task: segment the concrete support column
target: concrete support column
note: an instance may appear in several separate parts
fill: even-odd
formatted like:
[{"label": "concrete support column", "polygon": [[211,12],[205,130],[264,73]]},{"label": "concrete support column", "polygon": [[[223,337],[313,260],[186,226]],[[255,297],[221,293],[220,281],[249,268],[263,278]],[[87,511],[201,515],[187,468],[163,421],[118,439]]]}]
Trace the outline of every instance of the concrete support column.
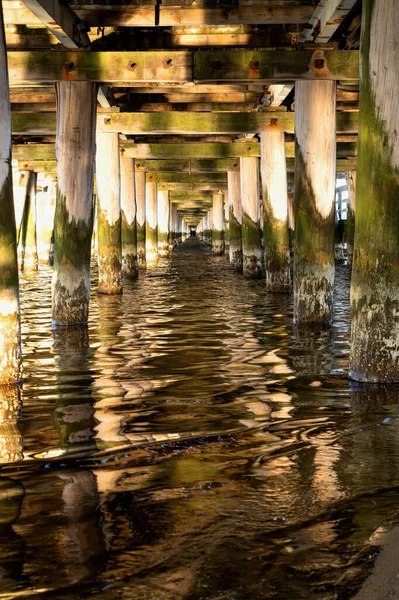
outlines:
[{"label": "concrete support column", "polygon": [[169,255],[169,221],[170,217],[169,212],[169,190],[160,190],[157,192],[158,212],[158,256],[165,257]]},{"label": "concrete support column", "polygon": [[145,191],[146,187],[145,178],[145,172],[135,171],[136,203],[137,210],[136,217],[137,243],[137,248],[138,268],[145,268],[146,264],[146,253],[145,242],[146,238],[145,233],[146,210],[145,205]]},{"label": "concrete support column", "polygon": [[97,193],[98,254],[98,267],[99,273],[98,292],[108,294],[121,293],[121,276],[122,254],[121,240],[120,165],[119,133],[97,133],[96,171]]},{"label": "concrete support column", "polygon": [[295,213],[294,296],[294,322],[309,322],[332,323],[332,303],[334,276],[334,215],[336,152],[336,83],[332,81],[296,81],[295,120]]},{"label": "concrete support column", "polygon": [[351,289],[352,336],[350,362],[350,378],[366,382],[399,382],[399,204],[398,200],[399,154],[398,134],[399,128],[398,98],[399,90],[399,75],[397,66],[399,61],[398,30],[399,16],[399,4],[394,0],[364,0],[362,4],[362,22],[361,55],[359,132],[356,195],[356,224]]},{"label": "concrete support column", "polygon": [[285,150],[285,135],[283,131],[263,131],[261,135],[261,176],[263,207],[263,234],[266,280],[266,290],[272,292],[289,292],[291,288],[290,261],[288,219],[288,205],[287,172]]},{"label": "concrete support column", "polygon": [[347,255],[348,263],[352,263],[354,248],[355,222],[356,202],[356,171],[352,171],[347,173],[348,185],[348,206],[347,219],[344,225],[344,240],[347,245]]},{"label": "concrete support column", "polygon": [[16,229],[13,196],[13,182],[11,164],[11,114],[9,98],[9,91],[7,57],[2,11],[0,7],[0,141],[0,253],[1,257],[0,268],[0,385],[14,383],[20,379],[20,367],[21,363],[20,340],[19,297],[17,251]]},{"label": "concrete support column", "polygon": [[122,275],[135,278],[138,274],[137,253],[136,211],[136,204],[134,164],[134,159],[128,158],[120,158],[121,180],[121,223],[122,261]]},{"label": "concrete support column", "polygon": [[36,193],[36,208],[37,220],[36,224],[37,236],[37,248],[39,264],[52,264],[53,260],[52,240],[54,224],[54,215],[56,199],[56,194],[57,186],[55,178],[47,177],[42,182],[42,190]]},{"label": "concrete support column", "polygon": [[259,159],[255,157],[242,157],[240,160],[240,190],[242,210],[242,241],[243,263],[243,272],[244,276],[252,278],[260,278],[262,273],[261,250],[260,211],[259,174]]},{"label": "concrete support column", "polygon": [[238,271],[242,271],[243,266],[242,247],[242,210],[240,194],[240,171],[228,171],[228,208],[229,230],[229,260],[233,267]]},{"label": "concrete support column", "polygon": [[224,251],[224,242],[223,238],[224,230],[224,222],[223,199],[223,194],[218,193],[213,195],[213,212],[212,235],[212,253],[218,255],[222,255]]},{"label": "concrete support column", "polygon": [[157,212],[157,186],[156,182],[148,181],[146,182],[145,205],[146,216],[145,235],[145,242],[146,262],[147,266],[152,263],[156,263],[158,258],[158,235]]},{"label": "concrete support column", "polygon": [[20,269],[26,271],[38,271],[38,265],[37,241],[36,222],[36,190],[37,174],[34,172],[29,172],[25,189],[25,196],[23,212],[19,232],[18,249]]},{"label": "concrete support column", "polygon": [[53,299],[52,324],[54,328],[87,324],[88,318],[90,291],[90,267],[91,239],[93,227],[93,186],[95,155],[95,141],[97,85],[90,82],[61,81],[56,84],[57,104],[57,122],[56,145],[58,180],[56,204],[54,219],[54,270],[52,287]]}]

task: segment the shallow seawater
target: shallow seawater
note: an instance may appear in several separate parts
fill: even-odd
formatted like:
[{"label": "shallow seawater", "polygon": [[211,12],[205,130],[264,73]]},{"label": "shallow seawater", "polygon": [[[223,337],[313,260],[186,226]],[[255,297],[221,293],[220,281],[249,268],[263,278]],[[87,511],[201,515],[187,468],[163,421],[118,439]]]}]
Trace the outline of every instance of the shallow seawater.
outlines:
[{"label": "shallow seawater", "polygon": [[247,281],[232,270],[224,257],[214,257],[202,243],[191,239],[134,281],[125,283],[123,296],[98,296],[94,277],[89,329],[51,332],[50,268],[41,268],[38,274],[21,276],[24,376],[23,390],[3,390],[0,409],[0,599],[43,597],[77,599],[87,598],[137,600],[350,599],[370,572],[376,552],[373,542],[381,531],[397,519],[399,500],[399,389],[366,388],[349,383],[347,375],[349,344],[349,268],[337,266],[334,328],[294,328],[291,296],[265,294],[263,281]]}]

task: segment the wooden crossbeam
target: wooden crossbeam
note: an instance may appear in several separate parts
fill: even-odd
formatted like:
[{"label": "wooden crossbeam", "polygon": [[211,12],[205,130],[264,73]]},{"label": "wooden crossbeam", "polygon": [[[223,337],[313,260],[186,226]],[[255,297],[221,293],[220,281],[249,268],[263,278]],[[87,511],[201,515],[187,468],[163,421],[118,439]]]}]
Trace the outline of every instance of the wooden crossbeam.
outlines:
[{"label": "wooden crossbeam", "polygon": [[[214,160],[194,160],[190,161],[166,160],[150,160],[140,161],[137,170],[147,172],[149,181],[161,181],[166,182],[171,181],[192,183],[198,180],[202,182],[215,181],[224,182],[227,170],[239,170],[239,161],[232,159],[228,160],[220,159]],[[53,173],[57,172],[57,164],[55,160],[18,160],[18,170],[32,171],[40,173]],[[337,172],[348,172],[357,169],[357,157],[349,158],[337,158],[336,165]],[[294,172],[294,158],[287,158],[287,172]]]},{"label": "wooden crossbeam", "polygon": [[260,156],[260,144],[255,142],[245,143],[232,143],[210,142],[196,143],[183,141],[182,143],[153,143],[145,144],[141,143],[135,144],[129,142],[125,142],[122,149],[123,155],[127,157],[142,159],[180,159],[183,153],[185,158],[194,159],[208,158],[211,159],[238,158],[242,156]]},{"label": "wooden crossbeam", "polygon": [[88,80],[106,83],[115,82],[130,82],[134,83],[149,82],[190,82],[194,81],[208,82],[217,81],[222,82],[235,81],[239,82],[256,81],[262,82],[304,79],[313,79],[356,80],[359,76],[359,51],[326,50],[308,51],[267,50],[255,51],[238,49],[236,50],[165,51],[130,52],[8,51],[8,59],[10,86],[16,85],[65,80]]},{"label": "wooden crossbeam", "polygon": [[[117,132],[132,135],[180,134],[184,135],[209,134],[230,134],[251,133],[255,134],[266,129],[280,130],[289,133],[294,133],[294,112],[252,113],[201,113],[169,112],[167,113],[102,113],[97,116],[97,130],[103,132]],[[12,131],[14,135],[53,135],[56,130],[56,118],[55,113],[13,113],[12,118]],[[358,125],[358,112],[337,112],[337,133],[357,133]]]},{"label": "wooden crossbeam", "polygon": [[143,160],[139,159],[135,161],[135,167],[136,171],[161,172],[174,172],[197,173],[212,173],[232,171],[239,171],[240,167],[239,159],[230,159],[182,159],[168,160]]},{"label": "wooden crossbeam", "polygon": [[317,50],[288,51],[284,50],[238,50],[234,51],[213,49],[194,52],[194,81],[199,82],[210,82],[216,80],[221,82],[262,80],[267,81],[286,81],[304,79],[354,80],[359,78],[359,56],[358,51],[349,51],[331,50],[327,51]]},{"label": "wooden crossbeam", "polygon": [[192,82],[192,52],[186,51],[116,52],[22,51],[8,51],[8,62],[10,86],[16,85],[65,80],[71,81],[87,80],[105,83],[114,82],[163,82]]},{"label": "wooden crossbeam", "polygon": [[[217,171],[220,166],[223,170],[228,170],[227,165],[236,163],[234,159],[246,156],[260,157],[260,144],[256,142],[216,143],[192,143],[184,140],[178,144],[171,143],[137,144],[121,140],[121,156],[139,159],[146,167],[150,159],[153,163],[157,159],[163,162],[167,160],[177,160],[180,165],[187,165],[190,159],[195,159],[212,161]],[[46,160],[55,160],[55,144],[17,144],[13,146],[12,153],[14,159],[23,161]],[[337,158],[349,158],[357,155],[357,144],[349,137],[350,141],[337,143]],[[286,141],[286,158],[292,158],[295,154],[295,143],[291,141]],[[181,160],[182,150],[182,143],[184,147],[184,161]],[[136,162],[136,167],[140,163]]]},{"label": "wooden crossbeam", "polygon": [[199,182],[195,184],[189,183],[167,182],[161,182],[157,184],[158,190],[181,191],[185,191],[189,192],[192,191],[196,192],[201,191],[219,191],[223,192],[227,191],[227,185],[218,182],[214,183],[201,183]]},{"label": "wooden crossbeam", "polygon": [[229,25],[252,24],[295,24],[308,22],[313,12],[312,3],[299,5],[295,2],[288,2],[283,6],[275,5],[271,8],[262,6],[241,6],[237,8],[226,9],[221,7],[213,8],[193,8],[179,5],[178,9],[161,5],[157,14],[157,21],[154,6],[134,6],[126,4],[96,5],[96,11],[88,1],[87,3],[72,3],[71,7],[81,19],[93,26],[129,27],[142,25],[153,26],[158,25],[162,27],[179,26]]},{"label": "wooden crossbeam", "polygon": [[173,183],[195,184],[199,183],[227,184],[227,173],[196,173],[192,174],[177,172],[146,172],[146,182]]}]

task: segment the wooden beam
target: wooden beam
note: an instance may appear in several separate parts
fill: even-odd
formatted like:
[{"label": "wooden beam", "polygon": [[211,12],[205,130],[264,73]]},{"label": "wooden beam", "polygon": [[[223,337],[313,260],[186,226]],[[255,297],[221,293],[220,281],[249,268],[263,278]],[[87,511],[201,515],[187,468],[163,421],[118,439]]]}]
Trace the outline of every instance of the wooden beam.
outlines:
[{"label": "wooden beam", "polygon": [[[265,129],[270,129],[282,130],[288,133],[294,133],[294,112],[252,113],[191,113],[181,112],[159,113],[111,113],[100,113],[97,117],[97,130],[101,132],[118,132],[130,135],[183,134],[187,135],[216,134],[222,133],[229,134],[251,133],[255,134]],[[51,135],[55,133],[55,113],[13,113],[12,118],[12,131],[14,135]],[[358,112],[337,112],[337,133],[357,133],[358,123]]]},{"label": "wooden beam", "polygon": [[67,4],[59,2],[61,0],[24,0],[24,3],[27,7],[54,36],[67,48],[72,49],[90,45],[90,41],[87,34],[87,27],[76,15]]},{"label": "wooden beam", "polygon": [[356,3],[356,0],[320,0],[319,4],[316,8],[309,22],[309,27],[304,29],[300,37],[300,42],[313,41],[320,43],[328,42],[341,24],[343,20]]},{"label": "wooden beam", "polygon": [[[169,112],[165,113],[104,113],[97,116],[97,130],[102,131],[117,131],[129,135],[152,134],[184,134],[188,135],[229,133],[233,134],[248,133],[255,134],[265,129],[271,128],[289,133],[294,132],[294,112],[253,113],[200,113],[178,112]],[[358,112],[337,112],[337,131],[341,133],[357,133]]]},{"label": "wooden beam", "polygon": [[308,22],[313,12],[313,5],[309,4],[299,5],[295,2],[290,2],[282,6],[275,5],[271,8],[262,6],[243,6],[229,9],[219,8],[189,8],[184,6],[172,7],[160,5],[159,10],[159,19],[156,23],[154,7],[134,6],[125,4],[99,5],[93,5],[88,2],[84,4],[72,3],[71,7],[81,19],[93,26],[129,27],[142,25],[153,26],[158,25],[162,27],[218,25],[263,24],[295,24]]},{"label": "wooden beam", "polygon": [[160,160],[135,160],[135,167],[136,171],[156,172],[175,172],[198,173],[214,173],[221,172],[225,173],[230,170],[239,170],[239,161],[233,158],[231,159],[192,159]]},{"label": "wooden beam", "polygon": [[146,182],[175,183],[182,183],[195,185],[198,183],[202,184],[207,183],[227,185],[227,173],[200,173],[190,174],[178,172],[170,173],[172,172],[146,172]]},{"label": "wooden beam", "polygon": [[[228,170],[231,164],[234,169],[235,159],[244,156],[255,156],[260,157],[260,144],[256,142],[214,143],[193,143],[182,140],[179,144],[171,143],[137,144],[127,141],[121,141],[121,156],[141,160],[136,165],[140,164],[146,167],[158,159],[163,162],[176,160],[182,168],[187,169],[187,163],[196,164],[192,159],[200,159],[199,166],[207,167],[209,162],[210,168],[216,170]],[[50,143],[44,144],[30,144],[13,144],[12,154],[14,159],[23,161],[44,160],[55,160],[55,145]],[[354,158],[357,154],[357,145],[351,136],[347,141],[337,143],[337,158]],[[286,141],[286,158],[293,158],[295,154],[295,143],[291,141]],[[181,161],[182,149],[182,142],[184,146],[184,153],[185,159]]]},{"label": "wooden beam", "polygon": [[159,182],[158,185],[158,189],[161,190],[167,189],[173,191],[191,191],[195,192],[202,191],[227,191],[227,185],[219,183],[201,183],[199,182],[195,184],[189,183],[167,182]]},{"label": "wooden beam", "polygon": [[211,143],[195,143],[184,141],[184,147],[181,143],[161,144],[163,143],[146,144],[126,142],[123,145],[122,152],[124,156],[133,158],[144,159],[181,159],[182,153],[186,159],[218,159],[237,158],[241,156],[260,156],[260,144],[255,142],[245,143],[223,143],[219,142]]},{"label": "wooden beam", "polygon": [[76,81],[82,80],[97,81],[103,83],[124,81],[145,82],[187,82],[192,81],[192,52],[184,51],[124,52],[99,52],[39,51],[8,51],[8,61],[10,86],[21,85],[21,83],[30,84],[34,82],[50,82],[63,80]]},{"label": "wooden beam", "polygon": [[[342,50],[321,51],[304,51],[272,50],[254,51],[237,49],[229,50],[121,52],[15,51],[8,51],[9,78],[11,86],[43,82],[66,80],[87,80],[105,83],[113,82],[136,83],[150,82],[155,83],[188,82],[229,82],[250,82],[255,80],[262,82],[313,79],[356,80],[359,76],[359,52]],[[194,74],[192,65],[194,60]]]},{"label": "wooden beam", "polygon": [[234,51],[213,49],[194,52],[194,81],[199,82],[209,82],[217,80],[221,82],[258,80],[263,81],[281,81],[307,79],[355,80],[359,78],[359,51],[324,50],[292,50],[266,50],[256,51],[239,49]]}]

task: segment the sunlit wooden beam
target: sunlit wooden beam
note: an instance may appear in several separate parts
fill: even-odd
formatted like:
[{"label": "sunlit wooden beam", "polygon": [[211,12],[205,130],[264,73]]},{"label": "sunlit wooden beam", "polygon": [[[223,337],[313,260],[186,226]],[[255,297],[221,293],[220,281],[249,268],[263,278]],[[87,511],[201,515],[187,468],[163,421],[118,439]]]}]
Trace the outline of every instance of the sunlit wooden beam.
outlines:
[{"label": "sunlit wooden beam", "polygon": [[359,76],[359,52],[335,50],[327,51],[318,50],[288,51],[273,50],[253,51],[237,49],[230,50],[120,52],[8,51],[9,78],[11,86],[66,80],[70,81],[89,80],[103,83],[118,82],[158,83],[187,82],[197,81],[206,82],[271,82],[308,79],[356,80]]},{"label": "sunlit wooden beam", "polygon": [[72,49],[89,45],[90,41],[87,32],[89,28],[81,21],[66,3],[63,3],[58,0],[24,0],[24,4],[59,41],[64,47]]},{"label": "sunlit wooden beam", "polygon": [[321,0],[319,4],[316,8],[309,22],[309,27],[304,29],[300,37],[300,42],[313,41],[323,43],[328,42],[334,34],[346,16],[356,3],[356,0]]}]

